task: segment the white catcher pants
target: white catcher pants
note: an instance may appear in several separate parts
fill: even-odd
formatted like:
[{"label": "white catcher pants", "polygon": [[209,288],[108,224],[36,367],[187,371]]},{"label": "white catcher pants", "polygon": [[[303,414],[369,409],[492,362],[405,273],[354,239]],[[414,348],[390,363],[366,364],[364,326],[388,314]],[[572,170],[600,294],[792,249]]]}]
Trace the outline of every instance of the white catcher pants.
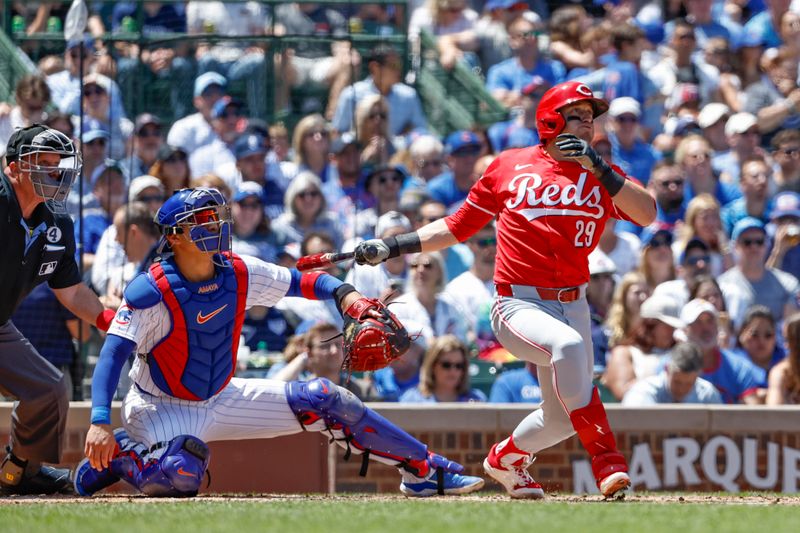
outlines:
[{"label": "white catcher pants", "polygon": [[149,447],[157,443],[165,443],[180,435],[192,435],[206,442],[221,440],[232,440],[269,438],[301,432],[301,426],[288,404],[285,393],[285,382],[273,380],[232,378],[226,387],[214,397],[204,401],[190,401],[168,396],[155,396],[142,391],[134,384],[124,399],[122,411],[124,427],[132,439]]},{"label": "white catcher pants", "polygon": [[[286,382],[277,380],[233,378],[219,394],[205,401],[189,401],[167,396],[156,396],[145,392],[133,384],[122,405],[123,424],[130,438],[150,448],[157,444],[164,444],[181,435],[192,435],[206,442],[250,439],[271,438],[306,431],[329,431],[336,444],[356,455],[363,454],[358,448],[348,446],[343,429],[329,429],[322,418],[306,426],[302,426],[289,406],[285,392]],[[393,466],[398,466],[397,459],[382,456],[377,450],[368,457],[372,460]],[[401,474],[413,481],[417,480],[411,472],[402,468]],[[342,387],[341,394],[353,394]],[[162,445],[155,453],[164,453]]]},{"label": "white catcher pants", "polygon": [[522,421],[513,432],[514,443],[521,449],[534,453],[557,444],[575,433],[569,417],[570,412],[588,404],[592,395],[593,359],[590,312],[585,296],[585,285],[581,287],[581,298],[569,303],[541,299],[533,287],[512,285],[514,297],[497,297],[492,308],[492,328],[499,342],[516,357],[536,364],[542,395],[542,405]]}]

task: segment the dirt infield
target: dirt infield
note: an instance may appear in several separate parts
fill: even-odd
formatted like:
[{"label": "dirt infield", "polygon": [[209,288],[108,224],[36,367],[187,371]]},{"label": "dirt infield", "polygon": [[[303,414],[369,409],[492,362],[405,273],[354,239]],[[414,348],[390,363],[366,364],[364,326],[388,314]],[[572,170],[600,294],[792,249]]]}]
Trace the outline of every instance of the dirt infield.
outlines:
[{"label": "dirt infield", "polygon": [[[135,503],[149,503],[174,504],[187,501],[228,502],[260,502],[269,503],[285,501],[377,501],[385,502],[396,501],[408,501],[403,495],[352,494],[332,495],[313,494],[309,495],[263,494],[253,495],[201,495],[193,499],[148,498],[143,496],[107,495],[85,498],[69,496],[24,496],[0,497],[0,506],[51,504],[67,504],[90,503],[100,504]],[[790,495],[763,493],[734,494],[674,493],[667,494],[651,493],[631,493],[620,502],[609,502],[596,495],[548,494],[544,501],[514,501],[519,504],[544,505],[551,503],[590,504],[673,504],[677,503],[717,505],[800,506],[800,495]],[[462,496],[457,498],[448,497],[446,501],[461,502],[473,501],[478,502],[505,501],[513,501],[502,494]],[[434,497],[428,500],[444,502],[444,498]]]}]

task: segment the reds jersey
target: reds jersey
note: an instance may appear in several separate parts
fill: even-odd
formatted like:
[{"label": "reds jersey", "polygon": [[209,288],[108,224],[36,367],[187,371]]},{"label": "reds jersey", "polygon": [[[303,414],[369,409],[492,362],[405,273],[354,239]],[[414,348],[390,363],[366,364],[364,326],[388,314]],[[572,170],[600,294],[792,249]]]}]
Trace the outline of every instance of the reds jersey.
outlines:
[{"label": "reds jersey", "polygon": [[[608,192],[592,174],[574,162],[556,161],[538,144],[534,147],[505,151],[499,155],[469,192],[466,202],[456,213],[446,219],[449,229],[462,242],[497,215],[497,255],[494,282],[550,288],[574,287],[589,281],[588,255],[596,246],[608,217],[632,220],[616,209]],[[623,172],[615,165],[614,170],[624,176]]]},{"label": "reds jersey", "polygon": [[[171,314],[163,301],[143,309],[133,309],[124,301],[109,329],[108,333],[128,339],[136,343],[138,354],[148,354],[168,336],[174,327]],[[286,295],[291,283],[291,275],[289,270],[248,256],[241,256],[247,271],[247,295],[244,305],[247,310],[256,305],[271,307]],[[138,356],[129,375],[143,391],[157,396],[168,395],[155,383],[148,364]],[[209,290],[219,290],[212,280],[198,284],[197,290],[201,293],[205,292],[205,285],[209,285]],[[198,315],[197,320],[211,320],[219,314],[215,309],[209,308],[205,317]]]}]

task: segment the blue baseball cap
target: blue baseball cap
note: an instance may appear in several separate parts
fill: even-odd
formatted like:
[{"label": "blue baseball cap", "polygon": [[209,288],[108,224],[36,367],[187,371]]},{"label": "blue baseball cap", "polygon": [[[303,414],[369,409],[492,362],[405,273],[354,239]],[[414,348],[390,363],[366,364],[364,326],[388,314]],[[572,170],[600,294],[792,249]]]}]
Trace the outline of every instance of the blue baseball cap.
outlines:
[{"label": "blue baseball cap", "polygon": [[346,148],[353,145],[358,147],[359,143],[357,138],[353,132],[345,132],[338,137],[333,140],[331,144],[331,153],[336,154],[340,154]]},{"label": "blue baseball cap", "polygon": [[662,23],[656,20],[648,21],[634,19],[633,23],[642,30],[646,39],[652,44],[657,45],[663,41],[665,37],[665,29]]},{"label": "blue baseball cap", "polygon": [[266,146],[266,140],[263,136],[252,133],[239,136],[234,143],[232,152],[237,160],[238,160],[253,154],[267,154],[268,150]]},{"label": "blue baseball cap", "polygon": [[92,173],[90,180],[90,187],[93,189],[103,175],[104,176],[107,171],[113,171],[123,179],[124,179],[124,173],[118,161],[111,159],[106,159],[103,163],[98,166]]},{"label": "blue baseball cap", "polygon": [[81,143],[86,144],[90,143],[98,139],[104,139],[108,140],[110,137],[110,133],[106,130],[102,128],[98,127],[93,127],[85,131],[81,136]]},{"label": "blue baseball cap", "polygon": [[734,226],[732,232],[732,239],[737,242],[743,233],[751,229],[757,229],[766,234],[765,224],[757,218],[748,216],[738,221]]},{"label": "blue baseball cap", "polygon": [[641,247],[650,246],[654,241],[658,244],[665,244],[669,246],[673,245],[674,238],[673,234],[670,230],[662,228],[654,231],[644,231],[641,237]]},{"label": "blue baseball cap", "polygon": [[467,130],[455,131],[446,137],[445,144],[445,152],[450,155],[469,148],[481,148],[482,145],[478,136],[474,132]]},{"label": "blue baseball cap", "polygon": [[779,218],[786,217],[793,217],[800,218],[800,194],[793,191],[787,191],[777,194],[773,199],[773,206],[770,215],[770,219],[774,221]]},{"label": "blue baseball cap", "polygon": [[224,96],[217,101],[214,105],[212,109],[211,114],[212,119],[216,119],[221,117],[227,108],[232,106],[236,106],[240,108],[244,108],[244,104],[240,100],[233,98],[229,96]]},{"label": "blue baseball cap", "polygon": [[66,42],[66,50],[68,51],[82,44],[83,44],[85,49],[89,51],[94,51],[94,39],[90,34],[85,34],[82,39],[72,39]]},{"label": "blue baseball cap", "polygon": [[258,183],[251,181],[242,181],[233,197],[233,202],[239,202],[247,198],[254,197],[258,198],[261,201],[263,197],[264,193],[263,187]]},{"label": "blue baseball cap", "polygon": [[484,7],[486,11],[494,11],[500,9],[509,9],[513,7],[518,5],[528,7],[527,1],[522,0],[488,0]]},{"label": "blue baseball cap", "polygon": [[194,96],[197,97],[202,95],[210,86],[215,85],[219,86],[223,91],[227,86],[227,79],[222,75],[214,71],[210,71],[202,74],[195,79],[194,86]]},{"label": "blue baseball cap", "polygon": [[689,251],[696,249],[699,249],[706,253],[710,252],[710,248],[706,242],[701,239],[695,237],[689,240],[685,246],[679,257],[679,263],[682,265],[686,264],[686,262]]}]

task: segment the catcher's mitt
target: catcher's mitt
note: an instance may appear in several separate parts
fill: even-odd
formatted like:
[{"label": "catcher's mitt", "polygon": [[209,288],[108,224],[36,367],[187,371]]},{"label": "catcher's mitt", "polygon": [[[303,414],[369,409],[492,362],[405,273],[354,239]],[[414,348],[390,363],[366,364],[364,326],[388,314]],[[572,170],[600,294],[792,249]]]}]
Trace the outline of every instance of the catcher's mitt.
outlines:
[{"label": "catcher's mitt", "polygon": [[[406,330],[392,312],[380,301],[376,299],[361,298],[349,306],[343,313],[344,325],[343,331],[344,343],[344,368],[353,371],[366,371],[380,369],[401,356],[409,349],[411,341]],[[371,317],[370,310],[374,310],[381,314],[380,318]]]}]

